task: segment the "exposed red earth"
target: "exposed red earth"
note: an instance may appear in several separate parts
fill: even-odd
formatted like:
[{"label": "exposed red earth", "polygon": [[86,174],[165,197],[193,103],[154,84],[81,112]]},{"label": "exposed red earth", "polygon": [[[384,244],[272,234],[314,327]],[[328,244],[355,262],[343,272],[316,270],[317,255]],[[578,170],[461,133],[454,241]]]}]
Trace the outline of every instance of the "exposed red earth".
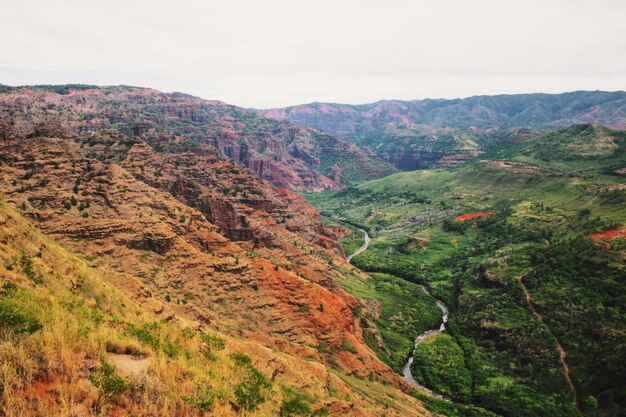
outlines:
[{"label": "exposed red earth", "polygon": [[596,241],[614,240],[620,238],[626,238],[626,227],[623,227],[615,229],[611,229],[595,233],[590,235],[591,238]]},{"label": "exposed red earth", "polygon": [[480,218],[488,218],[497,214],[496,212],[480,212],[478,213],[464,214],[460,215],[455,218],[455,221],[460,222],[464,222],[467,220],[475,219]]}]

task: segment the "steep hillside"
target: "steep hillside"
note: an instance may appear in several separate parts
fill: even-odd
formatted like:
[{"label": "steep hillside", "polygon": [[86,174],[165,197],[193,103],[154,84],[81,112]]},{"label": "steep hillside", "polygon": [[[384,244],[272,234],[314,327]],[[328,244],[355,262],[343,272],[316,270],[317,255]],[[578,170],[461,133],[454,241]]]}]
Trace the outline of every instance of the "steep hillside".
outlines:
[{"label": "steep hillside", "polygon": [[[419,402],[404,394],[411,388],[366,345],[360,319],[375,314],[357,298],[344,291],[338,282],[350,278],[369,279],[346,263],[333,234],[321,224],[319,215],[304,199],[284,189],[276,189],[250,172],[215,156],[197,142],[156,129],[126,134],[118,124],[74,112],[72,106],[58,104],[45,118],[51,93],[30,90],[3,103],[8,109],[0,124],[0,186],[2,202],[2,284],[17,284],[18,290],[9,285],[1,317],[0,352],[10,364],[3,375],[2,406],[7,415],[18,415],[23,406],[32,414],[58,415],[75,406],[95,415],[117,415],[124,410],[136,410],[136,415],[154,415],[155,408],[165,415],[190,415],[203,412],[232,415],[252,410],[254,415],[276,415],[286,402],[301,408],[298,415],[428,415]],[[112,104],[102,104],[110,121],[129,116]],[[230,356],[213,352],[214,338],[203,334],[218,334]],[[63,346],[61,352],[36,356],[37,346]],[[89,107],[85,92],[67,96]],[[115,372],[140,378],[127,383],[115,376]],[[367,329],[368,337],[380,337],[376,326]],[[70,326],[71,333],[57,332],[58,326]],[[16,334],[15,324],[24,321],[24,330]],[[60,369],[45,364],[57,361],[61,354]],[[88,280],[78,273],[79,269],[92,277]],[[55,313],[47,317],[45,305]]]},{"label": "steep hillside", "polygon": [[525,163],[539,165],[544,168],[550,168],[563,171],[574,171],[584,169],[594,171],[600,169],[605,173],[611,175],[619,175],[626,165],[626,132],[607,128],[594,123],[574,125],[545,135],[514,142],[509,139],[504,139],[486,148],[485,158],[504,159]]},{"label": "steep hillside", "polygon": [[99,265],[89,256],[66,250],[40,232],[5,201],[0,200],[0,358],[2,364],[0,410],[6,416],[38,415],[43,416],[198,415],[278,415],[323,416],[328,415],[375,416],[383,412],[382,400],[393,397],[393,405],[383,407],[389,415],[429,415],[418,402],[390,387],[371,381],[367,390],[357,390],[358,380],[330,370],[318,362],[299,358],[265,346],[257,341],[220,332],[213,323],[192,319],[185,309],[163,300],[138,279],[120,270]]},{"label": "steep hillside", "polygon": [[614,127],[626,127],[626,92],[581,92],[561,94],[533,94],[482,96],[451,100],[433,99],[408,101],[386,100],[364,105],[349,105],[329,103],[313,103],[279,109],[257,110],[261,115],[279,120],[286,120],[303,125],[321,129],[335,135],[352,138],[362,147],[371,147],[376,154],[403,171],[435,166],[453,166],[477,155],[476,150],[491,142],[508,136],[522,134],[518,128],[525,127],[552,129],[574,123],[595,122]]},{"label": "steep hillside", "polygon": [[[72,132],[89,133],[111,128],[119,132],[149,139],[156,136],[169,138],[173,142],[184,141],[248,168],[256,174],[278,186],[298,190],[318,190],[338,188],[355,179],[379,177],[393,171],[391,166],[346,141],[316,130],[261,117],[244,109],[216,101],[209,101],[181,93],[167,94],[148,89],[128,87],[69,86],[39,86],[23,88],[3,87],[0,91],[0,110],[5,112],[22,132],[33,128],[34,123],[48,117],[57,117],[62,126]],[[29,114],[27,118],[20,120],[23,113]]]},{"label": "steep hillside", "polygon": [[479,145],[475,142],[476,138],[475,134],[448,128],[441,129],[428,126],[417,126],[411,127],[400,125],[390,124],[354,138],[357,145],[366,149],[371,149],[384,160],[388,161],[401,170],[407,171],[426,168],[433,166],[455,166],[480,154]]}]

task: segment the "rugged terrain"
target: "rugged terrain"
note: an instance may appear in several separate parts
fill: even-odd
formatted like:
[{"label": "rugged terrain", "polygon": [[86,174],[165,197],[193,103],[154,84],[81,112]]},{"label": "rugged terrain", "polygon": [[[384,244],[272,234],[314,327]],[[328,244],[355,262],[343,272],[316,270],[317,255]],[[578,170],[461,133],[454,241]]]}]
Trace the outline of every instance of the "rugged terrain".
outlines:
[{"label": "rugged terrain", "polygon": [[279,120],[286,120],[306,126],[317,128],[338,136],[349,138],[362,147],[371,148],[374,153],[401,170],[411,170],[429,167],[454,166],[474,157],[489,143],[511,136],[521,139],[540,130],[550,130],[572,124],[593,121],[611,127],[626,128],[626,92],[581,91],[561,94],[532,94],[481,96],[453,100],[433,99],[407,101],[395,100],[385,100],[365,105],[350,105],[330,103],[312,103],[277,109],[257,110],[261,115]]},{"label": "rugged terrain", "polygon": [[[411,370],[418,382],[461,403],[481,406],[501,416],[623,416],[626,409],[624,390],[626,354],[624,295],[626,288],[626,249],[623,238],[626,221],[626,186],[622,170],[626,165],[626,132],[587,122],[523,140],[514,137],[491,144],[477,160],[455,169],[427,170],[396,174],[339,191],[307,194],[307,198],[320,210],[329,225],[366,229],[372,238],[368,250],[352,258],[352,263],[373,275],[373,282],[344,286],[348,292],[377,301],[391,310],[379,319],[391,320],[382,333],[384,347],[375,349],[381,359],[397,369],[417,334],[434,327],[432,301],[415,299],[422,315],[407,311],[399,318],[399,302],[390,299],[388,283],[403,277],[406,290],[418,293],[422,284],[451,309],[445,333],[429,338],[418,346]],[[354,239],[349,235],[340,238],[347,249],[355,247]],[[458,413],[437,403],[449,416]]]},{"label": "rugged terrain", "polygon": [[[555,130],[558,121],[516,128],[523,117],[491,127],[391,123],[348,140],[286,122],[269,120],[235,106],[141,88],[68,85],[0,89],[0,410],[5,416],[173,415],[346,416],[551,417],[622,417],[625,408],[625,272],[626,132],[587,122]],[[599,106],[598,118],[621,117],[620,93],[577,93],[571,110],[559,109],[552,96],[539,96],[565,121],[587,104]],[[395,171],[382,157],[401,169],[438,168],[401,173],[354,185],[355,181]],[[373,237],[367,249],[345,260],[363,244],[363,230]],[[484,120],[461,106],[455,110],[478,122]],[[443,311],[450,313],[444,331],[440,331]],[[408,365],[414,385],[402,377]]]},{"label": "rugged terrain", "polygon": [[127,135],[140,136],[149,141],[154,139],[166,142],[185,143],[236,163],[251,170],[258,176],[278,186],[295,190],[318,190],[340,188],[348,182],[358,179],[379,177],[394,171],[392,166],[347,141],[317,130],[261,117],[250,111],[218,101],[205,100],[182,93],[163,93],[151,89],[120,86],[114,87],[103,87],[79,85],[62,86],[38,86],[19,88],[0,86],[3,96],[0,110],[10,115],[28,110],[30,117],[26,124],[48,117],[60,117],[65,127],[72,128],[86,134],[112,128]]},{"label": "rugged terrain", "polygon": [[[0,296],[0,354],[2,358],[2,410],[5,415],[119,415],[130,409],[134,415],[190,415],[206,413],[221,415],[429,415],[421,403],[409,395],[411,387],[378,358],[364,340],[364,327],[358,316],[369,317],[376,312],[336,283],[349,277],[369,278],[348,264],[333,232],[323,226],[316,211],[301,197],[257,177],[253,172],[222,159],[204,137],[179,136],[157,118],[152,122],[136,118],[158,109],[178,120],[197,120],[207,115],[202,108],[236,109],[143,89],[71,89],[60,93],[39,89],[12,90],[0,95],[0,245],[2,289]],[[376,326],[367,329],[367,338],[381,338]],[[221,125],[229,117],[219,114],[211,123]],[[322,181],[322,175],[311,174],[314,181]]]}]

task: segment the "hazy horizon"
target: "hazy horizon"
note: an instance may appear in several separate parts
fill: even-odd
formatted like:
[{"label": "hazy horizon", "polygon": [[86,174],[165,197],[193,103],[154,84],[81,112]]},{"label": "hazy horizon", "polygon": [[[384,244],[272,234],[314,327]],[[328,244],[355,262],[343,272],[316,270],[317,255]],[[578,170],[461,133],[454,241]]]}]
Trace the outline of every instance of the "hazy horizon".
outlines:
[{"label": "hazy horizon", "polygon": [[592,2],[559,0],[502,2],[495,0],[426,2],[393,0],[384,4],[372,1],[357,1],[302,3],[273,0],[260,3],[240,0],[227,3],[194,1],[185,2],[136,0],[95,3],[66,0],[50,3],[33,0],[4,0],[0,22],[11,36],[0,58],[0,83],[9,85],[78,83],[102,85],[135,85],[169,92],[178,91],[245,107],[270,108],[317,102],[360,104],[389,99],[463,98],[478,95],[534,93],[558,93],[585,90],[625,91],[626,87],[626,39],[623,27],[626,3],[612,0]]}]

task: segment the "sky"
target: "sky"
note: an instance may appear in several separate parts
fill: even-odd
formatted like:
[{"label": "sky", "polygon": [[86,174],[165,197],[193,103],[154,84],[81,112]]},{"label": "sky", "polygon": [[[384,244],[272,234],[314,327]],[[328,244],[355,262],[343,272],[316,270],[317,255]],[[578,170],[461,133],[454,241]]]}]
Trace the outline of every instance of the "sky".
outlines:
[{"label": "sky", "polygon": [[626,90],[626,1],[622,0],[296,0],[98,0],[0,0],[0,26],[4,35],[0,56],[0,83],[11,85],[77,83],[108,85],[124,84],[150,87],[164,91],[179,91],[246,107],[271,108],[317,101],[358,104],[385,99],[453,98],[482,94],[541,92],[554,93],[579,90]]}]

